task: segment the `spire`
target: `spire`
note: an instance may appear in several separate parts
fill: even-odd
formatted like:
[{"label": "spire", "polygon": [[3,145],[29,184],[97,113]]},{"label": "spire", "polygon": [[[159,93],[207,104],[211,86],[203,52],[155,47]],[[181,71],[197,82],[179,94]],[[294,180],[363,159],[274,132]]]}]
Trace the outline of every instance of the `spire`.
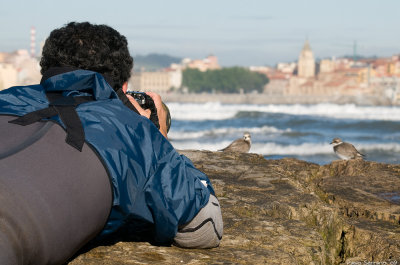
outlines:
[{"label": "spire", "polygon": [[308,38],[307,38],[303,47],[303,51],[309,50],[310,52],[311,50],[311,48],[309,43]]},{"label": "spire", "polygon": [[299,56],[298,67],[298,76],[306,78],[314,77],[315,75],[315,62],[311,48],[309,43],[308,38],[307,38],[304,44],[304,46]]}]

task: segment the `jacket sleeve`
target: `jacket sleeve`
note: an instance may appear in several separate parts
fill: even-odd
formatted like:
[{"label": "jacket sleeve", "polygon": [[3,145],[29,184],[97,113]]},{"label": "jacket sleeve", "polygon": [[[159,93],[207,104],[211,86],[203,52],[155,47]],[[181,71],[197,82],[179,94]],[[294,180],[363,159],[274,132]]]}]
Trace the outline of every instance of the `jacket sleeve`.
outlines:
[{"label": "jacket sleeve", "polygon": [[179,226],[187,223],[193,219],[198,213],[208,202],[210,194],[215,194],[208,177],[202,172],[194,167],[193,163],[186,157],[178,153],[164,137],[160,148],[162,156],[158,158],[157,165],[145,188],[145,198],[147,205],[152,213],[155,227],[155,240],[159,242],[170,242],[175,236]]}]

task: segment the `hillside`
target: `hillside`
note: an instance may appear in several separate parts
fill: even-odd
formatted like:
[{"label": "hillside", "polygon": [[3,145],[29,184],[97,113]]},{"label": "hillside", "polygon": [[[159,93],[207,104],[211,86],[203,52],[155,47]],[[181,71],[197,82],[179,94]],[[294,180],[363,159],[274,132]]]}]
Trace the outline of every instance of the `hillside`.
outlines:
[{"label": "hillside", "polygon": [[134,70],[139,70],[144,68],[144,69],[148,71],[161,69],[162,68],[169,67],[171,63],[180,63],[182,59],[183,58],[174,57],[166,54],[162,54],[152,53],[151,54],[145,55],[138,55],[134,57]]}]

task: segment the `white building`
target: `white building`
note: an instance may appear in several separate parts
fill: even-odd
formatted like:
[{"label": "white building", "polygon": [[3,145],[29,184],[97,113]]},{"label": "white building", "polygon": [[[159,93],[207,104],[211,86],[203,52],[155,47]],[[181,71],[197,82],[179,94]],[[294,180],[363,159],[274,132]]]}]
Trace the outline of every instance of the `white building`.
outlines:
[{"label": "white building", "polygon": [[34,84],[38,84],[41,78],[40,67],[38,60],[36,58],[32,58],[27,50],[18,50],[12,53],[2,53],[0,57],[0,64],[2,65],[0,68],[0,89],[7,88],[11,86],[17,86]]},{"label": "white building", "polygon": [[11,64],[7,63],[0,63],[0,90],[6,89],[6,88],[17,85],[17,77],[18,73],[16,68]]},{"label": "white building", "polygon": [[129,82],[129,90],[134,91],[149,91],[157,93],[165,93],[174,89],[180,88],[182,84],[182,72],[180,68],[174,69],[168,68],[161,71],[145,72],[146,71],[132,73],[133,74]]}]

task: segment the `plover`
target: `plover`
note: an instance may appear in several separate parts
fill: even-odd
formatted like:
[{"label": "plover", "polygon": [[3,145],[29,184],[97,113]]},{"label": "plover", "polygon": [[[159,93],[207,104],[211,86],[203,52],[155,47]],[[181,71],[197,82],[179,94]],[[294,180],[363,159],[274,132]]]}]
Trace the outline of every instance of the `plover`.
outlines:
[{"label": "plover", "polygon": [[365,155],[359,152],[352,144],[345,142],[344,142],[339,138],[334,138],[330,144],[332,144],[334,152],[342,159],[345,160],[361,158],[362,159]]},{"label": "plover", "polygon": [[245,132],[243,136],[243,138],[237,139],[234,141],[228,146],[227,147],[220,150],[218,151],[229,152],[238,152],[245,153],[249,152],[251,145],[251,137],[249,132]]}]

